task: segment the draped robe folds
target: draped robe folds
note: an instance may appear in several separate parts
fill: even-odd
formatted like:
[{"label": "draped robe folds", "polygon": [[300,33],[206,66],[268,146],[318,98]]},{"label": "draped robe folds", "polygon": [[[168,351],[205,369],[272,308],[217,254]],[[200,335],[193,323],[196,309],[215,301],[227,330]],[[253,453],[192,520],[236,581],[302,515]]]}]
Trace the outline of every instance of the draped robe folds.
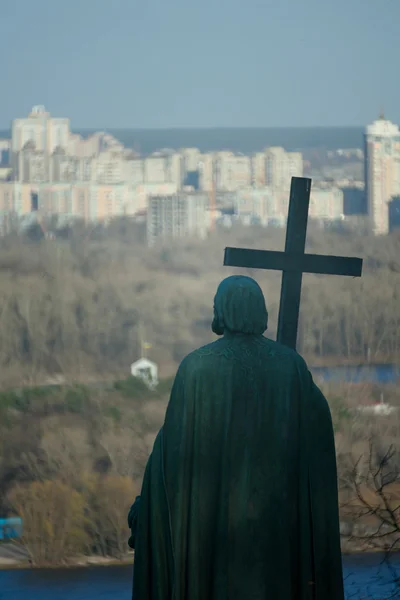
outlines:
[{"label": "draped robe folds", "polygon": [[157,437],[146,468],[139,504],[131,515],[132,543],[135,547],[134,576],[134,600],[344,600],[339,528],[337,478],[333,428],[328,404],[314,382],[304,361],[296,352],[260,335],[225,330],[222,338],[188,355],[180,365],[172,390],[164,424]]}]

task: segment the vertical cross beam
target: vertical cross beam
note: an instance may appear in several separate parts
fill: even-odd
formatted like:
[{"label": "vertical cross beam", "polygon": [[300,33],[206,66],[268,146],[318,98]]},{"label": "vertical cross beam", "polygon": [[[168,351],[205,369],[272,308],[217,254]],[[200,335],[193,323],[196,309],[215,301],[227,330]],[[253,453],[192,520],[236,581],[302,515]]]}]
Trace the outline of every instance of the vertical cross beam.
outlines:
[{"label": "vertical cross beam", "polygon": [[[285,254],[304,255],[307,229],[311,184],[311,179],[292,177],[291,185],[285,245]],[[302,281],[302,271],[283,271],[277,334],[277,341],[294,349],[296,348]]]}]

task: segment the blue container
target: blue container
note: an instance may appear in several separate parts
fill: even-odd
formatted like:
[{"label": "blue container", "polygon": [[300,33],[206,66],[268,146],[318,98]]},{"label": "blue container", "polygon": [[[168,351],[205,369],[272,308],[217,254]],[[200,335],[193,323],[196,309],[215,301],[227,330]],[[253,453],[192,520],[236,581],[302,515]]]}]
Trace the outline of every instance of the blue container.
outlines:
[{"label": "blue container", "polygon": [[12,518],[6,518],[0,519],[0,540],[4,540],[17,539],[22,536],[22,519],[18,517],[14,517]]}]

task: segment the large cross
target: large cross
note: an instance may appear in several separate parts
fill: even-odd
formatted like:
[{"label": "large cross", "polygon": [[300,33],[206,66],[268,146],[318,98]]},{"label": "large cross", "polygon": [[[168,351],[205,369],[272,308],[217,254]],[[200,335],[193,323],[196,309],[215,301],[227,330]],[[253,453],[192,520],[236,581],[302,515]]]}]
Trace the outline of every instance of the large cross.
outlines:
[{"label": "large cross", "polygon": [[311,179],[306,178],[292,177],[291,185],[285,247],[284,252],[235,248],[225,248],[224,265],[249,268],[278,270],[283,271],[278,323],[277,340],[295,350],[296,346],[302,281],[302,273],[309,273],[339,275],[361,277],[363,259],[310,254],[305,254],[305,247],[311,184]]}]

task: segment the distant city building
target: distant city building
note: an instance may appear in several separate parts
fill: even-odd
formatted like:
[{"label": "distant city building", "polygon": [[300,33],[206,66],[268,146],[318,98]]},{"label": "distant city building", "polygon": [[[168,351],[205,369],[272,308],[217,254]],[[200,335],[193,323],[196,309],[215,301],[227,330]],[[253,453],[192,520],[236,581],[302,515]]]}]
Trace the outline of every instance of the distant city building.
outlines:
[{"label": "distant city building", "polygon": [[249,156],[241,155],[236,155],[231,152],[217,152],[214,159],[215,178],[216,190],[233,191],[251,185],[252,179],[251,159]]},{"label": "distant city building", "polygon": [[176,194],[179,191],[177,185],[170,183],[158,183],[150,184],[146,183],[141,185],[137,185],[135,188],[135,203],[136,211],[139,212],[146,211],[148,207],[149,199],[152,196],[168,196]]},{"label": "distant city building", "polygon": [[211,192],[214,186],[216,189],[216,177],[214,155],[210,153],[205,153],[200,156],[200,161],[198,165],[199,179],[199,185],[200,189],[204,191]]},{"label": "distant city building", "polygon": [[209,199],[208,194],[204,193],[189,192],[184,193],[161,196],[150,196],[148,204],[147,217],[147,238],[149,246],[154,245],[157,241],[175,238],[187,237],[204,239],[207,235],[210,226],[209,203]]},{"label": "distant city building", "polygon": [[181,155],[177,153],[170,153],[164,154],[160,153],[156,153],[143,160],[144,174],[144,182],[147,184],[173,183],[180,189],[184,180],[184,175],[183,166],[184,162]]},{"label": "distant city building", "polygon": [[8,181],[12,180],[13,176],[13,171],[11,167],[7,166],[1,166],[0,164],[0,181]]},{"label": "distant city building", "polygon": [[31,182],[36,183],[43,183],[49,180],[49,161],[50,155],[42,150],[37,150],[33,141],[29,141],[25,145],[16,155],[15,170],[15,179],[22,183],[27,183]]},{"label": "distant city building", "polygon": [[252,181],[252,185],[256,187],[264,187],[266,184],[266,152],[260,152],[253,155],[251,159]]},{"label": "distant city building", "polygon": [[33,212],[38,211],[44,215],[62,215],[79,217],[87,221],[107,221],[117,216],[137,214],[137,199],[134,187],[125,184],[107,185],[74,182],[42,183],[0,182],[0,211],[11,211],[20,216]]},{"label": "distant city building", "polygon": [[0,182],[0,211],[12,212],[21,215],[32,212],[32,197],[31,199],[32,188],[31,184],[26,184],[18,182]]},{"label": "distant city building", "polygon": [[97,132],[85,138],[77,134],[70,134],[68,143],[67,154],[82,158],[89,158],[94,157],[105,151],[112,150],[115,152],[123,152],[124,146],[115,138],[111,135],[104,132]]},{"label": "distant city building", "polygon": [[309,215],[311,218],[323,220],[329,220],[334,221],[343,218],[343,191],[337,188],[332,187],[330,188],[311,188],[309,211]]},{"label": "distant city building", "polygon": [[153,155],[144,159],[144,179],[145,183],[150,184],[154,184],[167,183],[166,170],[166,163],[165,156],[161,155],[159,156]]},{"label": "distant city building", "polygon": [[109,185],[112,184],[119,184],[123,182],[124,176],[124,165],[125,161],[121,151],[107,150],[99,153],[97,156],[93,158],[93,166],[92,171],[93,175],[93,179],[96,183]]},{"label": "distant city building", "polygon": [[291,178],[294,176],[299,177],[303,177],[303,155],[299,152],[286,152],[282,147],[270,147],[265,150],[266,159],[265,166],[265,184],[270,187],[286,191],[290,190]]},{"label": "distant city building", "polygon": [[56,149],[50,158],[49,171],[49,181],[56,183],[74,183],[78,184],[82,182],[88,182],[95,181],[94,170],[96,166],[92,158],[73,156],[66,154],[63,149]]},{"label": "distant city building", "polygon": [[183,160],[183,166],[184,172],[189,172],[198,171],[201,160],[201,154],[199,149],[195,148],[184,148],[179,152],[182,156]]},{"label": "distant city building", "polygon": [[268,224],[269,220],[273,220],[285,216],[281,214],[279,198],[270,187],[256,188],[250,187],[239,190],[236,195],[235,212],[240,220],[248,224],[257,223],[264,225]]},{"label": "distant city building", "polygon": [[[12,121],[12,140],[0,140],[0,209],[5,215],[9,210],[18,217],[35,213],[38,219],[42,214],[75,216],[88,220],[107,221],[116,216],[135,215],[141,220],[147,215],[147,231],[150,245],[162,237],[179,237],[189,235],[204,237],[215,222],[271,225],[284,226],[287,218],[291,177],[303,177],[304,162],[301,152],[287,152],[281,147],[271,147],[250,156],[229,151],[201,152],[198,148],[162,149],[147,156],[140,156],[105,131],[90,134],[87,138],[71,133],[69,118],[53,118],[43,106],[35,106],[28,117]],[[340,219],[356,224],[354,217],[364,216],[368,208],[375,233],[385,233],[396,223],[398,206],[395,196],[400,196],[400,136],[398,127],[382,118],[367,128],[365,160],[366,170],[366,190],[364,195],[363,184],[346,175],[343,171],[333,172],[330,180],[325,177],[311,188],[310,217],[325,224],[331,221],[334,225]],[[332,158],[359,159],[363,154],[358,150],[339,149],[332,154]]]},{"label": "distant city building", "polygon": [[70,136],[70,122],[68,118],[53,118],[46,110],[44,106],[34,106],[27,118],[19,118],[12,121],[11,132],[12,130],[11,149],[13,154],[20,152],[28,143],[32,143],[35,150],[44,152],[51,153],[58,147],[66,148],[67,150]]},{"label": "distant city building", "polygon": [[348,159],[354,158],[358,159],[362,159],[364,155],[362,149],[358,148],[353,148],[355,149],[337,149],[333,151],[328,151],[327,154],[328,158],[341,157]]},{"label": "distant city building", "polygon": [[123,178],[125,182],[134,186],[140,185],[145,183],[144,164],[144,160],[140,158],[129,158],[124,161],[123,166]]},{"label": "distant city building", "polygon": [[389,230],[389,215],[388,204],[391,198],[400,194],[400,134],[399,127],[386,119],[382,116],[367,128],[365,135],[365,183],[368,212],[370,218],[372,231],[376,234],[387,234]]}]

